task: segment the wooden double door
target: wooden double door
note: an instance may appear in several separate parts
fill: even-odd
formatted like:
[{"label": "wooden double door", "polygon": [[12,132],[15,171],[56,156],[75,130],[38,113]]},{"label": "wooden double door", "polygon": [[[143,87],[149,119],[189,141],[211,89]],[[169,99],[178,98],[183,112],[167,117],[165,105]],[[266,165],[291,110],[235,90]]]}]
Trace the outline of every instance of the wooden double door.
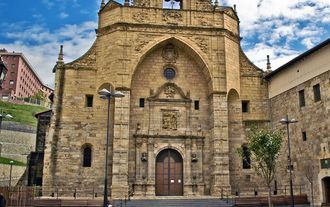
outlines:
[{"label": "wooden double door", "polygon": [[325,198],[324,197],[324,202],[328,204],[329,203],[330,205],[330,177],[327,177],[323,179],[324,194]]},{"label": "wooden double door", "polygon": [[171,149],[167,149],[160,152],[156,160],[156,196],[183,196],[183,161],[181,155],[176,151]]}]

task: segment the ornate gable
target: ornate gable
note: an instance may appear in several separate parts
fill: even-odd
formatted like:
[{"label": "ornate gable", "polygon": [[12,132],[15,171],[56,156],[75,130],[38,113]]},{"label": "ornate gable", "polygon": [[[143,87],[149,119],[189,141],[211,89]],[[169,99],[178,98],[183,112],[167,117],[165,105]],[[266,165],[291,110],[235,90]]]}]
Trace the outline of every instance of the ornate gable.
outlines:
[{"label": "ornate gable", "polygon": [[186,93],[186,95],[180,87],[179,87],[174,83],[169,82],[158,88],[156,92],[152,91],[150,93],[150,97],[147,99],[150,101],[169,102],[191,102],[190,96],[189,92]]}]

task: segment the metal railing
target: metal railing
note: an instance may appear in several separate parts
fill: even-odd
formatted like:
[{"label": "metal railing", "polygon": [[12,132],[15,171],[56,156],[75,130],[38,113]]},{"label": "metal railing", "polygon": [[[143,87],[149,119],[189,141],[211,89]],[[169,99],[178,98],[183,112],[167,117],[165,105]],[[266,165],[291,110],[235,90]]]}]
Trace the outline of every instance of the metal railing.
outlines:
[{"label": "metal railing", "polygon": [[19,186],[15,187],[0,187],[0,193],[2,193],[6,199],[7,203],[7,206],[23,206],[21,207],[27,206],[31,206],[33,205],[34,193],[34,188],[32,187],[22,186]]}]

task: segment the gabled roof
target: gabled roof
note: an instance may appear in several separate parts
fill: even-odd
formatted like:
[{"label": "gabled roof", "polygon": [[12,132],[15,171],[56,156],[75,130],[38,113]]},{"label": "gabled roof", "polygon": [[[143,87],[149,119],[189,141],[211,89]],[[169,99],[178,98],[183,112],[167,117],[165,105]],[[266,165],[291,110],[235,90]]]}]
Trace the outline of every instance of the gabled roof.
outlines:
[{"label": "gabled roof", "polygon": [[50,115],[52,111],[53,110],[49,110],[41,112],[35,114],[34,116],[37,118],[41,115],[49,113]]},{"label": "gabled roof", "polygon": [[296,63],[305,58],[313,53],[326,46],[329,44],[330,44],[330,38],[328,38],[328,39],[314,47],[298,56],[275,70],[272,72],[266,75],[265,78],[268,80],[272,78],[275,75],[280,72],[285,70]]}]

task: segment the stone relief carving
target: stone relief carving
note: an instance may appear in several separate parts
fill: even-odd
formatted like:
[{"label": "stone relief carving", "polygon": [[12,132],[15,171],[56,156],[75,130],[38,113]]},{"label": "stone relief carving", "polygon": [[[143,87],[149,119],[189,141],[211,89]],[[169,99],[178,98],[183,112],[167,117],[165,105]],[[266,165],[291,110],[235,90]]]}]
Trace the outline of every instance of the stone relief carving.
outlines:
[{"label": "stone relief carving", "polygon": [[136,21],[140,23],[144,23],[149,21],[150,19],[150,15],[149,17],[148,11],[147,11],[143,9],[142,10],[138,12],[133,14],[132,18]]},{"label": "stone relief carving", "polygon": [[178,23],[183,21],[183,19],[182,15],[179,11],[171,10],[164,10],[163,13],[162,18],[163,16],[163,22],[164,20],[167,24],[174,25],[178,25]]},{"label": "stone relief carving", "polygon": [[173,86],[169,85],[168,87],[167,85],[164,91],[165,94],[167,98],[174,98],[174,96],[176,92],[175,88]]},{"label": "stone relief carving", "polygon": [[209,16],[204,14],[205,15],[200,14],[196,16],[196,18],[200,25],[205,26],[212,26],[212,17]]},{"label": "stone relief carving", "polygon": [[177,116],[177,112],[173,111],[167,111],[163,112],[162,128],[168,130],[177,130],[177,121],[178,117]]},{"label": "stone relief carving", "polygon": [[165,46],[162,52],[162,56],[165,61],[171,63],[175,63],[177,58],[178,58],[178,54],[176,50],[174,45],[173,44],[169,44]]},{"label": "stone relief carving", "polygon": [[206,53],[208,50],[208,44],[206,39],[202,37],[196,37],[194,40],[197,45],[199,46],[202,51]]},{"label": "stone relief carving", "polygon": [[136,39],[135,41],[136,43],[135,47],[135,51],[139,51],[138,52],[142,50],[144,46],[145,46],[150,42],[151,42],[154,37],[153,35],[144,34],[140,34]]},{"label": "stone relief carving", "polygon": [[199,0],[196,1],[196,6],[198,10],[211,10],[212,6],[211,1]]},{"label": "stone relief carving", "polygon": [[150,7],[150,0],[135,0],[133,1],[134,5],[135,6],[146,7]]}]

